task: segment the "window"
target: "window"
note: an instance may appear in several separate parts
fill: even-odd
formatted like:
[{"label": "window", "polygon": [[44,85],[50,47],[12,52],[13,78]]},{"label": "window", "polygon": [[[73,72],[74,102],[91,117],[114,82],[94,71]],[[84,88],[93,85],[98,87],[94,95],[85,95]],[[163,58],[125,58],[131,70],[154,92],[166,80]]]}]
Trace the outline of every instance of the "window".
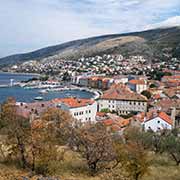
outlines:
[{"label": "window", "polygon": [[92,118],[89,118],[89,122],[91,119]]},{"label": "window", "polygon": [[159,124],[160,122],[158,119],[157,123]]},{"label": "window", "polygon": [[91,110],[89,110],[89,113],[91,113]]}]

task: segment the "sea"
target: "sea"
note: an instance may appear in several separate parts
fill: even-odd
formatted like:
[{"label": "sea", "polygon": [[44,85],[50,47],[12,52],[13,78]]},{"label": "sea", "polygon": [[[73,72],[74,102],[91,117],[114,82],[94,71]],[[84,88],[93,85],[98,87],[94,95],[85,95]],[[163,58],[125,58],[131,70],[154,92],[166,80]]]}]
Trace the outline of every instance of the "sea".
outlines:
[{"label": "sea", "polygon": [[[21,87],[17,87],[16,86],[12,87],[0,87],[0,103],[2,103],[9,97],[13,97],[15,98],[17,102],[33,102],[35,101],[34,98],[39,96],[43,97],[43,100],[46,101],[56,98],[63,98],[73,96],[73,97],[82,98],[91,98],[95,95],[93,93],[85,91],[75,90],[67,90],[56,92],[50,92],[46,94],[40,94],[40,89],[25,89]],[[13,80],[13,82],[18,82],[30,79],[37,76],[38,75],[28,74],[22,74],[4,73],[0,73],[0,85],[9,85],[12,78]]]}]

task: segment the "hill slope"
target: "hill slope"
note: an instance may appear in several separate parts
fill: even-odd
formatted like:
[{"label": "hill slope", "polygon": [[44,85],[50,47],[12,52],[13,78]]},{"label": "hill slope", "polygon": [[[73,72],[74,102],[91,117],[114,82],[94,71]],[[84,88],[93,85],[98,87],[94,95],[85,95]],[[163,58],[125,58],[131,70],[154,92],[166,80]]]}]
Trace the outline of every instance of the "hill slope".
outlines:
[{"label": "hill slope", "polygon": [[75,59],[84,56],[89,56],[96,55],[104,53],[108,53],[112,54],[115,53],[119,53],[125,56],[134,55],[143,55],[149,59],[171,57],[180,57],[180,27],[173,27],[171,28],[157,29],[140,32],[121,34],[108,35],[90,38],[68,42],[63,44],[48,47],[35,51],[28,53],[9,56],[4,58],[0,58],[0,66],[12,65],[32,60],[41,60],[48,57],[56,55],[56,58],[71,58]]}]

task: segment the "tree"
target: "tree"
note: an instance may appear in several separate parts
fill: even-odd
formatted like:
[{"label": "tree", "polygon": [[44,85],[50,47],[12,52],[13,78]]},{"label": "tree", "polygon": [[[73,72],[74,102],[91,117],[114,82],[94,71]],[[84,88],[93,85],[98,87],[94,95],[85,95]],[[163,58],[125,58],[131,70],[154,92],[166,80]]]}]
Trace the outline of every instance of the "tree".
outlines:
[{"label": "tree", "polygon": [[92,174],[95,174],[103,165],[103,169],[106,164],[106,163],[111,161],[114,157],[113,150],[111,135],[107,132],[105,127],[100,123],[95,123],[97,124],[84,125],[75,129],[74,132],[74,137],[72,141],[72,147],[82,155],[82,157],[86,159],[87,163],[88,166]]},{"label": "tree", "polygon": [[53,173],[53,170],[51,166],[52,162],[57,162],[58,160],[58,154],[61,153],[57,151],[59,146],[68,144],[68,140],[70,136],[72,127],[73,121],[72,117],[66,112],[56,108],[50,108],[43,114],[42,115],[39,120],[35,120],[32,122],[31,139],[31,144],[30,153],[29,151],[32,167],[32,171],[34,171],[37,173],[46,174]]},{"label": "tree", "polygon": [[150,147],[151,143],[147,141],[151,139],[151,135],[150,134],[146,134],[138,128],[136,127],[129,127],[124,133],[124,148],[120,148],[123,149],[123,153],[120,151],[123,156],[124,156],[123,163],[123,167],[129,175],[133,180],[137,180],[141,177],[148,172],[150,164],[150,159],[149,161],[148,153],[147,149]]},{"label": "tree", "polygon": [[61,110],[57,108],[49,108],[41,117],[42,121],[52,125],[50,126],[49,127],[49,131],[51,126],[51,130],[54,132],[55,137],[53,138],[57,140],[59,145],[63,145],[68,144],[68,140],[70,137],[72,133],[73,125],[75,122],[75,121],[69,113],[65,111]]},{"label": "tree", "polygon": [[152,95],[151,94],[149,91],[146,90],[141,93],[141,94],[145,96],[146,97],[148,98],[146,99],[150,99]]},{"label": "tree", "polygon": [[165,137],[163,139],[162,146],[165,152],[167,152],[176,163],[177,167],[180,163],[180,139],[179,137],[174,135],[174,134],[171,133],[169,134]]},{"label": "tree", "polygon": [[105,108],[100,111],[104,113],[109,113],[111,111],[107,108]]},{"label": "tree", "polygon": [[158,87],[154,84],[150,84],[149,88],[150,87],[151,88],[155,88]]},{"label": "tree", "polygon": [[143,146],[140,145],[136,143],[132,142],[128,142],[125,146],[125,158],[124,165],[123,163],[124,168],[129,175],[132,179],[133,180],[137,180],[149,171],[150,162],[149,160],[147,151],[144,150]]},{"label": "tree", "polygon": [[1,119],[1,124],[3,124],[3,129],[2,127],[1,132],[3,131],[6,136],[7,134],[7,142],[6,142],[11,148],[11,152],[16,155],[20,162],[22,166],[22,168],[26,168],[27,166],[26,151],[26,147],[28,143],[28,137],[30,133],[30,125],[29,120],[22,117],[18,115],[16,103],[14,99],[13,98],[9,98],[2,106],[1,108],[1,112],[0,117],[1,115],[0,121]]}]

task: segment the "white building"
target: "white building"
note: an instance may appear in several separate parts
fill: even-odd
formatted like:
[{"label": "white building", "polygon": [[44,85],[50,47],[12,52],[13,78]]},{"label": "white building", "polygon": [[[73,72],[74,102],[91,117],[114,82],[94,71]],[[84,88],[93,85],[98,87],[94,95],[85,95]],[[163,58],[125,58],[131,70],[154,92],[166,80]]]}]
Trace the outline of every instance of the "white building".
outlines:
[{"label": "white building", "polygon": [[172,129],[173,125],[173,121],[172,120],[166,113],[162,112],[158,113],[156,113],[152,116],[154,117],[151,117],[148,119],[145,118],[143,125],[145,130],[146,131],[151,130],[155,132],[163,129]]},{"label": "white building", "polygon": [[53,101],[57,107],[61,108],[62,110],[69,111],[73,117],[82,122],[91,122],[96,120],[97,106],[97,102],[91,99],[81,99],[70,97],[72,98],[55,99]]},{"label": "white building", "polygon": [[130,80],[128,83],[129,88],[133,91],[139,93],[139,94],[144,91],[147,90],[148,86],[147,85],[147,81],[146,80],[142,80],[132,79],[134,80]]},{"label": "white building", "polygon": [[147,99],[143,96],[132,91],[126,86],[122,84],[118,84],[120,85],[114,85],[102,95],[98,102],[99,111],[100,111],[104,109],[109,109],[110,111],[114,111],[118,113],[119,114],[127,114],[133,112],[146,112],[147,108]]},{"label": "white building", "polygon": [[128,76],[124,75],[120,75],[122,76],[117,76],[113,78],[115,84],[119,84],[120,83],[126,84],[128,81]]}]

